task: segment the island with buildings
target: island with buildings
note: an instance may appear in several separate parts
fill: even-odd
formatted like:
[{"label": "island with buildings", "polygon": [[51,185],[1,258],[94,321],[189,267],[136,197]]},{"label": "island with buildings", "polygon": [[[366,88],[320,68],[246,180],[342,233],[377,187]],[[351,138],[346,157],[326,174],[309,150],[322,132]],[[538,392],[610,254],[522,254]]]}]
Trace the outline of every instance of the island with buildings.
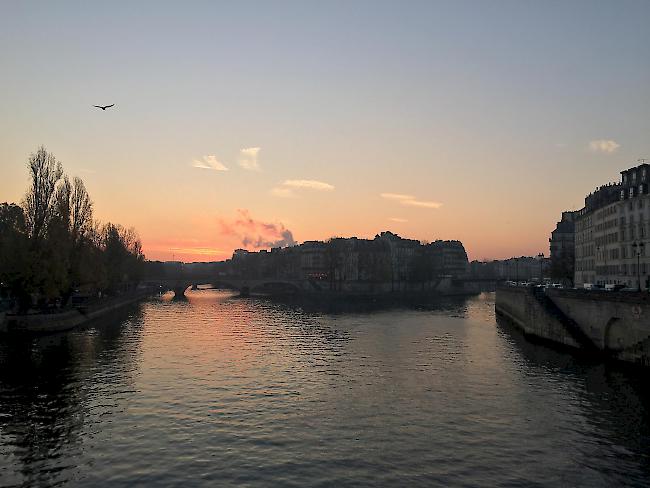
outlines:
[{"label": "island with buildings", "polygon": [[182,295],[188,287],[203,281],[216,286],[237,289],[243,294],[256,293],[270,295],[297,294],[323,296],[354,297],[388,295],[451,295],[475,293],[476,287],[470,278],[467,254],[461,241],[438,241],[423,243],[417,240],[403,238],[387,230],[370,239],[337,237],[324,241],[307,241],[298,245],[255,251],[236,249],[231,258],[221,262],[209,263],[149,263],[151,277],[163,276],[177,295]]}]

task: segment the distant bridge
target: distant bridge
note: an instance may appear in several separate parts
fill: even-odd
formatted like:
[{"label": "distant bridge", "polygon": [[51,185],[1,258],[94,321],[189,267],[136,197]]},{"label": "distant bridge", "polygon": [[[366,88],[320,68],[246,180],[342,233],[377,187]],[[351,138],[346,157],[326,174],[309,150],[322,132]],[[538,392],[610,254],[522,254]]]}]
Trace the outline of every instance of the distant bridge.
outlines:
[{"label": "distant bridge", "polygon": [[257,292],[262,293],[296,293],[300,291],[320,291],[322,288],[320,283],[314,280],[282,279],[273,278],[259,279],[243,279],[228,277],[208,280],[171,279],[149,280],[146,282],[152,285],[157,286],[163,291],[173,291],[176,298],[184,296],[188,288],[196,289],[200,285],[208,285],[212,288],[225,288],[239,291],[242,295],[246,295]]}]

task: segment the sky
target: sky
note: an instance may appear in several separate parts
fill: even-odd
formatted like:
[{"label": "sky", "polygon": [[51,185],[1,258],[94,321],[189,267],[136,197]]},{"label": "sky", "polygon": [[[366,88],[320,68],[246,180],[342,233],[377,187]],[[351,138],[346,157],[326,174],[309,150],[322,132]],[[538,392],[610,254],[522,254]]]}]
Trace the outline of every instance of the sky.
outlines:
[{"label": "sky", "polygon": [[[372,237],[385,229],[418,240],[455,239],[462,241],[471,260],[548,253],[548,239],[563,211],[582,207],[585,195],[650,155],[650,1],[356,1],[345,1],[183,2],[0,2],[0,201],[20,201],[28,185],[27,158],[42,144],[61,161],[67,174],[83,178],[93,200],[96,219],[138,229],[147,259],[209,261],[229,258],[235,248],[259,249],[336,236]],[[105,112],[92,105],[116,104]]]}]

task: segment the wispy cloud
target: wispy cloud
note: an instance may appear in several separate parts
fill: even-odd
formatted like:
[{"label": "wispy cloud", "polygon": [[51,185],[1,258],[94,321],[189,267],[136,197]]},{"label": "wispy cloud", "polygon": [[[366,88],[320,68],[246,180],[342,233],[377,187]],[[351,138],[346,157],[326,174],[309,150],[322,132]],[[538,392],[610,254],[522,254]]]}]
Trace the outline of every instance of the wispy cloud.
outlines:
[{"label": "wispy cloud", "polygon": [[275,187],[270,191],[271,195],[282,198],[294,198],[297,196],[295,192],[290,188],[279,187]]},{"label": "wispy cloud", "polygon": [[440,208],[443,204],[439,202],[434,201],[430,201],[418,200],[414,196],[405,194],[391,193],[381,193],[379,196],[386,199],[398,201],[401,205],[425,208],[430,208],[435,209]]},{"label": "wispy cloud", "polygon": [[589,142],[589,149],[594,152],[612,153],[616,151],[620,146],[617,142],[613,140],[608,140],[602,139],[600,140],[593,140]]},{"label": "wispy cloud", "polygon": [[307,180],[301,179],[299,180],[285,180],[282,185],[285,187],[301,189],[307,189],[321,191],[331,191],[335,189],[333,185],[323,182],[315,180]]},{"label": "wispy cloud", "polygon": [[415,198],[415,197],[411,195],[392,193],[381,193],[380,195],[382,198],[401,201],[404,200],[411,200]]},{"label": "wispy cloud", "polygon": [[400,223],[404,223],[409,221],[406,219],[394,217],[390,218],[389,219],[389,220],[395,222]]},{"label": "wispy cloud", "polygon": [[220,234],[224,236],[233,236],[239,239],[243,247],[251,249],[257,249],[292,246],[296,244],[291,231],[285,227],[282,223],[269,223],[256,220],[251,216],[249,211],[245,209],[237,209],[238,215],[234,220],[229,220],[223,219],[219,220],[220,228]]},{"label": "wispy cloud", "polygon": [[257,147],[252,147],[248,148],[240,149],[239,165],[244,169],[248,170],[259,171],[260,167],[258,161],[258,154],[261,148]]},{"label": "wispy cloud", "polygon": [[424,201],[412,199],[409,199],[400,201],[401,205],[410,206],[426,208],[432,208],[436,209],[441,207],[443,203],[432,201]]},{"label": "wispy cloud", "polygon": [[224,164],[217,160],[216,155],[204,155],[201,160],[196,159],[192,161],[192,166],[196,168],[204,169],[208,169],[216,171],[228,171],[228,168]]}]

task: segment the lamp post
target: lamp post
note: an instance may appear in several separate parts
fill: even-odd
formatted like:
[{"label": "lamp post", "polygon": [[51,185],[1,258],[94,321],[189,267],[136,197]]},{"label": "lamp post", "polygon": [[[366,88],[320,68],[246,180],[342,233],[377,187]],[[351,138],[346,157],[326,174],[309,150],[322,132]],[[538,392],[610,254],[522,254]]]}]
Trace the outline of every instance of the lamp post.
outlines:
[{"label": "lamp post", "polygon": [[543,282],[543,263],[544,255],[543,253],[539,253],[537,256],[538,259],[540,264],[540,273],[539,277],[540,283],[541,285]]},{"label": "lamp post", "polygon": [[637,258],[637,288],[639,292],[641,291],[640,274],[640,256],[644,248],[644,243],[642,242],[636,243],[638,242],[633,242],[632,246],[635,250]]}]

